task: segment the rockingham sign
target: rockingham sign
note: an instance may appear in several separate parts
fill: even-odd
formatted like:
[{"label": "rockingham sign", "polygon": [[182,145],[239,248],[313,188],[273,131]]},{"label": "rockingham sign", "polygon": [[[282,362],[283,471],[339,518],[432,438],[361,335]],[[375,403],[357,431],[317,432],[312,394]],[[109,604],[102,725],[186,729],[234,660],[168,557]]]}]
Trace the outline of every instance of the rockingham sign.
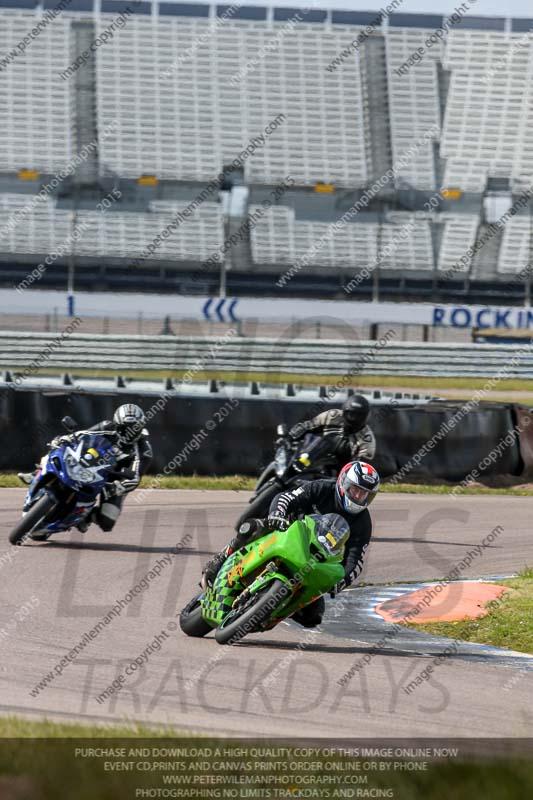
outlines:
[{"label": "rockingham sign", "polygon": [[457,306],[443,305],[433,307],[431,324],[435,326],[445,325],[457,328],[489,328],[512,329],[533,329],[533,309],[521,307],[464,306]]}]

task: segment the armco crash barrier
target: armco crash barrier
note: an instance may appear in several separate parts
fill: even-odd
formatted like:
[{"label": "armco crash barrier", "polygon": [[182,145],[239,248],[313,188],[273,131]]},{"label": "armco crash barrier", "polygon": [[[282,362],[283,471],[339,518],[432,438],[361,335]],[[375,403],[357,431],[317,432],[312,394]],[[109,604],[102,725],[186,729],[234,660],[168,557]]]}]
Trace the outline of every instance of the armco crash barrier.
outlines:
[{"label": "armco crash barrier", "polygon": [[[403,470],[402,481],[407,482],[417,477],[459,482],[477,468],[482,476],[520,475],[533,464],[533,424],[524,433],[523,458],[518,437],[508,435],[520,419],[530,418],[527,409],[509,404],[482,404],[463,415],[461,404],[440,401],[417,407],[398,400],[396,406],[373,405],[370,422],[377,436],[378,450],[374,463],[384,478]],[[309,414],[337,405],[326,401],[311,403],[292,398],[265,399],[260,397],[232,398],[237,389],[227,387],[228,394],[208,394],[197,396],[172,396],[148,424],[155,450],[151,472],[162,473],[170,461],[175,464],[166,474],[254,474],[271,459],[276,425],[281,422],[292,424]],[[0,394],[2,447],[0,451],[0,470],[28,469],[46,450],[46,444],[54,435],[63,431],[60,420],[65,414],[73,415],[82,429],[110,416],[119,403],[134,402],[149,410],[157,400],[157,395],[144,396],[121,391],[106,393],[69,394],[68,389],[49,391],[22,389],[3,389]]]}]

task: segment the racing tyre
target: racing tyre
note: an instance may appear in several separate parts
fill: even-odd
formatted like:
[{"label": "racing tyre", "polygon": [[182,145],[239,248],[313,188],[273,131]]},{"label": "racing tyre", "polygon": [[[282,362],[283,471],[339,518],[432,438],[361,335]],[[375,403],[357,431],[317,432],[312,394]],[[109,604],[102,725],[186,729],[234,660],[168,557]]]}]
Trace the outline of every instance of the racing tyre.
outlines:
[{"label": "racing tyre", "polygon": [[237,608],[229,614],[221,625],[216,629],[215,634],[216,641],[220,644],[234,644],[243,638],[249,633],[256,631],[261,624],[268,620],[277,606],[291,595],[291,590],[282,580],[275,580],[263,590],[254,595],[241,608]]},{"label": "racing tyre", "polygon": [[11,544],[16,545],[22,544],[24,539],[35,529],[38,530],[50,512],[56,506],[56,502],[50,495],[46,494],[21,518],[18,524],[14,527],[9,535],[9,540]]},{"label": "racing tyre", "polygon": [[203,618],[201,611],[200,600],[203,594],[199,594],[188,603],[181,612],[179,620],[181,630],[188,636],[200,638],[204,636],[213,629]]},{"label": "racing tyre", "polygon": [[274,462],[271,462],[263,471],[257,481],[255,487],[254,491],[257,492],[270,480],[276,477],[276,467]]}]

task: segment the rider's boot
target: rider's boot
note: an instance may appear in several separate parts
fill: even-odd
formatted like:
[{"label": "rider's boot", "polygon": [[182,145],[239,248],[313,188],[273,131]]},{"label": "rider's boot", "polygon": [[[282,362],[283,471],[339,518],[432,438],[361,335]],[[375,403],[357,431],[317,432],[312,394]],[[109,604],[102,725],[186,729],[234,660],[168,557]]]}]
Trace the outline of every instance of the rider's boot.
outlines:
[{"label": "rider's boot", "polygon": [[229,556],[244,545],[244,542],[236,535],[223,550],[213,556],[205,565],[202,571],[201,582],[201,587],[205,590],[212,585],[221,567]]},{"label": "rider's boot", "polygon": [[30,485],[32,483],[35,473],[36,472],[30,472],[26,473],[22,472],[20,472],[16,474],[20,481],[26,485]]},{"label": "rider's boot", "polygon": [[321,597],[294,613],[291,618],[296,622],[305,628],[314,628],[321,624],[323,616],[325,612],[325,602],[324,597]]},{"label": "rider's boot", "polygon": [[75,526],[79,532],[85,533],[93,522],[95,521],[94,515],[96,514],[94,508],[90,513]]},{"label": "rider's boot", "polygon": [[208,586],[212,586],[220,568],[224,562],[228,557],[242,546],[237,540],[236,536],[224,549],[214,555],[205,565],[202,571],[202,576],[200,584],[204,592]]},{"label": "rider's boot", "polygon": [[205,591],[207,587],[212,585],[220,569],[228,557],[238,550],[242,548],[265,530],[263,520],[250,519],[241,525],[237,534],[222,551],[214,555],[204,566],[200,583],[201,587]]}]

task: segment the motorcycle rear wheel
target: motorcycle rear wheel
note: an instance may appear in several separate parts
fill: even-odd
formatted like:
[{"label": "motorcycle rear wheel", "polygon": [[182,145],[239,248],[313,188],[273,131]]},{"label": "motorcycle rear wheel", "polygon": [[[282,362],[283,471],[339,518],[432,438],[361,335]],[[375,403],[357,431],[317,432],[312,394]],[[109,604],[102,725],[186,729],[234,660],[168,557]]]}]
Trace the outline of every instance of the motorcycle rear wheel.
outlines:
[{"label": "motorcycle rear wheel", "polygon": [[263,590],[254,595],[255,602],[244,607],[242,613],[238,613],[227,622],[218,627],[215,632],[215,639],[220,644],[234,644],[243,638],[249,633],[256,632],[259,625],[268,620],[277,606],[291,594],[291,590],[283,581],[276,579]]},{"label": "motorcycle rear wheel", "polygon": [[200,638],[204,636],[212,630],[212,627],[203,619],[201,607],[199,602],[202,595],[198,595],[185,606],[181,612],[179,619],[181,630],[188,636]]},{"label": "motorcycle rear wheel", "polygon": [[12,530],[9,535],[9,540],[12,545],[20,545],[29,533],[38,528],[52,509],[56,506],[56,502],[50,495],[46,494],[40,498],[30,510],[24,515],[16,526]]}]

